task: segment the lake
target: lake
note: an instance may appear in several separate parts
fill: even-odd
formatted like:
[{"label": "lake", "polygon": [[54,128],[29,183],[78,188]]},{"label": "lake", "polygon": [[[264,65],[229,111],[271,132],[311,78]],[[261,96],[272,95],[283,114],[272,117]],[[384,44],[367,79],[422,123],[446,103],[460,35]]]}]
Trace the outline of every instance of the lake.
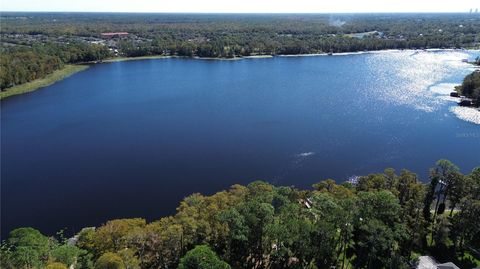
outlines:
[{"label": "lake", "polygon": [[2,236],[18,226],[32,226],[50,235],[66,227],[68,234],[87,226],[96,226],[112,218],[141,217],[153,220],[174,212],[181,199],[187,195],[196,192],[211,194],[237,183],[246,184],[255,180],[263,180],[280,185],[294,185],[302,189],[328,177],[341,182],[353,176],[383,171],[387,167],[411,169],[427,182],[428,170],[438,159],[446,158],[456,163],[465,174],[480,163],[480,124],[477,111],[457,107],[447,95],[473,68],[460,60],[479,56],[479,51],[387,51],[374,53],[308,57],[280,57],[237,60],[156,59],[97,64],[86,70],[38,91],[5,99],[1,103],[1,215]]}]

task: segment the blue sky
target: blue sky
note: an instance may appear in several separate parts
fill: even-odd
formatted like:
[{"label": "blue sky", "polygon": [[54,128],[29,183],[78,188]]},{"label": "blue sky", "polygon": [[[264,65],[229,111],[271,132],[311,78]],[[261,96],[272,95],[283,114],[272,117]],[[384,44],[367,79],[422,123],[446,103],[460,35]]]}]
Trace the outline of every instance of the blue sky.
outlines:
[{"label": "blue sky", "polygon": [[256,13],[306,13],[371,12],[467,12],[471,9],[480,8],[480,0],[356,0],[290,0],[286,1],[282,0],[271,1],[267,0],[194,0],[74,0],[0,0],[0,10],[5,11],[82,11],[105,12],[211,12]]}]

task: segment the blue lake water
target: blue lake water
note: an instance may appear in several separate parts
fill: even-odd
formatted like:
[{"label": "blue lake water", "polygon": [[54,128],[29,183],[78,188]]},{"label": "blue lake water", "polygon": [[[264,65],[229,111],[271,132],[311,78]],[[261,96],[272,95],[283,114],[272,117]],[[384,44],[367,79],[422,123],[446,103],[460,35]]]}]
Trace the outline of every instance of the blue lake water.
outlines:
[{"label": "blue lake water", "polygon": [[431,52],[388,52],[317,57],[281,57],[233,61],[178,59],[143,60],[93,65],[87,70],[38,91],[9,98],[1,102],[1,217],[2,235],[18,226],[33,226],[46,233],[52,233],[64,227],[71,233],[85,226],[98,225],[108,219],[126,217],[143,217],[152,220],[173,212],[183,197],[194,192],[210,194],[236,183],[245,184],[258,179],[277,184],[307,187],[323,179],[332,178],[340,182],[352,176],[380,172],[389,166],[398,169],[407,168],[419,174],[426,182],[429,168],[439,159],[446,158],[454,162],[466,173],[480,164],[480,125],[474,123],[478,115],[471,111],[457,110],[456,104],[445,95],[473,69],[460,59],[477,57],[480,52],[443,51]]}]

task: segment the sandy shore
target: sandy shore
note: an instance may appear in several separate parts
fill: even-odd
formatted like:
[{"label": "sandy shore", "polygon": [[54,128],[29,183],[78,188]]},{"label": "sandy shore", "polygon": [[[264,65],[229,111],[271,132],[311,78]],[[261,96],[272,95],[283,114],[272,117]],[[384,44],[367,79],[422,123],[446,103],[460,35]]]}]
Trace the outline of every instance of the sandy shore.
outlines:
[{"label": "sandy shore", "polygon": [[245,56],[229,58],[211,57],[201,57],[195,56],[191,57],[187,56],[178,56],[172,55],[174,56],[167,55],[169,56],[161,55],[153,55],[151,56],[129,57],[117,57],[104,60],[99,63],[106,63],[126,61],[142,60],[155,59],[165,59],[174,58],[185,59],[208,60],[233,61],[245,59],[270,58],[272,58],[275,56],[269,55],[259,55]]},{"label": "sandy shore", "polygon": [[102,61],[101,63],[117,62],[126,61],[138,60],[157,59],[161,59],[172,58],[175,56],[156,55],[151,55],[153,56],[149,56],[131,57],[120,57],[110,58]]},{"label": "sandy shore", "polygon": [[[305,57],[328,56],[335,56],[354,55],[372,53],[379,53],[398,52],[402,51],[409,52],[420,52],[424,51],[428,52],[445,51],[463,51],[459,49],[433,49],[419,50],[407,49],[403,50],[395,49],[387,49],[385,50],[362,51],[350,52],[343,52],[330,54],[326,53],[293,54],[271,55],[267,54],[263,55],[242,56],[230,58],[210,57],[201,57],[195,56],[191,57],[187,56],[176,56],[155,55],[151,56],[131,57],[117,57],[104,60],[101,63],[117,62],[124,61],[142,60],[151,59],[160,59],[177,58],[186,59],[209,60],[232,61],[247,59],[269,58],[280,57]],[[467,50],[470,51],[477,51],[475,50]]]}]

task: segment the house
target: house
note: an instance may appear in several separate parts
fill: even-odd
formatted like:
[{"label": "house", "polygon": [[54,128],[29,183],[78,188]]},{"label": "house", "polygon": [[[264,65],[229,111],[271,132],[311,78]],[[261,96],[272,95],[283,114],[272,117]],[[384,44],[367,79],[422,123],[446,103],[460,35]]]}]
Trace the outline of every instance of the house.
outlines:
[{"label": "house", "polygon": [[455,263],[450,262],[439,264],[433,257],[429,256],[422,256],[420,257],[419,258],[418,263],[416,267],[418,269],[460,269],[459,267],[454,264]]},{"label": "house", "polygon": [[311,209],[313,204],[313,200],[312,202],[311,198],[307,198],[306,200],[302,199],[299,200],[299,203],[303,205],[308,209]]},{"label": "house", "polygon": [[418,265],[417,263],[416,269],[436,269],[436,262],[432,257],[428,256],[420,256],[418,260]]},{"label": "house", "polygon": [[459,101],[461,102],[458,102],[458,105],[463,106],[468,106],[466,107],[473,106],[473,99],[468,98],[464,97]]},{"label": "house", "polygon": [[438,264],[437,265],[437,269],[461,269],[453,263],[451,262],[446,262],[448,263]]},{"label": "house", "polygon": [[127,32],[108,32],[106,33],[101,33],[101,36],[105,38],[109,38],[122,37],[127,36],[130,34]]}]

